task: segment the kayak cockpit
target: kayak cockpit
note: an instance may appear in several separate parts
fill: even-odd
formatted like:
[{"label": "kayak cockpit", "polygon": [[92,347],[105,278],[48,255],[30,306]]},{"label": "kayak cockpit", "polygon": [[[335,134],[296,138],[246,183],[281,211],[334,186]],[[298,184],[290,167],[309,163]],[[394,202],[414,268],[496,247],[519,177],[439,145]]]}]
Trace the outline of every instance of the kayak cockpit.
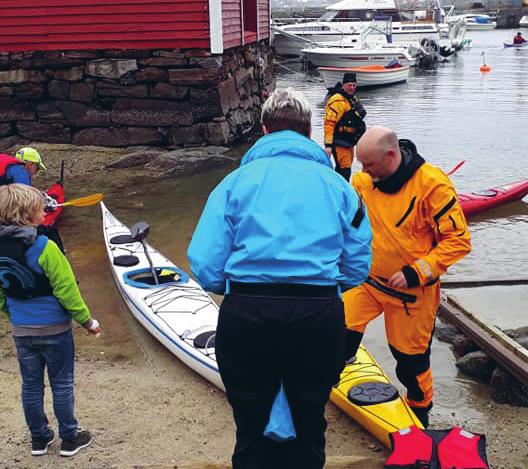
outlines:
[{"label": "kayak cockpit", "polygon": [[[186,283],[189,281],[189,276],[183,271],[175,267],[169,266],[154,269],[157,279],[157,284],[153,276],[152,270],[149,268],[142,268],[127,272],[123,274],[123,280],[125,284],[138,288],[151,288],[160,285],[172,285]],[[118,256],[121,257],[136,257],[134,256]]]}]

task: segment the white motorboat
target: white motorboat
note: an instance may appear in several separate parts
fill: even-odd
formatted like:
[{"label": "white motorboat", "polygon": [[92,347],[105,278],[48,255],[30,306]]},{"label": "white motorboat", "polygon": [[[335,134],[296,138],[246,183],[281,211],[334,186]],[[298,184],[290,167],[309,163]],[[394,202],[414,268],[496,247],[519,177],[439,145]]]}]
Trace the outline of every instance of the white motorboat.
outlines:
[{"label": "white motorboat", "polygon": [[491,30],[496,28],[497,24],[489,15],[483,14],[465,14],[461,15],[454,15],[447,19],[448,24],[454,23],[461,19],[463,19],[465,22],[467,30],[477,31],[480,30]]},{"label": "white motorboat", "polygon": [[340,68],[342,67],[319,67],[319,72],[327,88],[333,88],[337,83],[342,81],[344,73],[353,72],[356,74],[357,84],[357,88],[379,87],[406,82],[409,76],[410,66],[388,68],[382,65],[372,65],[370,66]]},{"label": "white motorboat", "polygon": [[519,27],[524,28],[528,28],[528,15],[525,15],[521,17],[519,21]]},{"label": "white motorboat", "polygon": [[392,62],[397,61],[404,66],[413,66],[415,63],[415,58],[411,56],[407,49],[402,47],[388,46],[380,46],[371,47],[341,47],[337,46],[331,47],[316,47],[303,49],[303,53],[312,64],[317,67],[355,67],[375,65],[380,65],[384,66]]},{"label": "white motorboat", "polygon": [[[404,21],[393,0],[343,0],[339,2],[326,7],[327,12],[316,21],[312,21],[278,26],[273,26],[274,36],[274,45],[276,52],[280,55],[299,55],[302,43],[296,40],[295,36],[317,44],[337,41],[346,36],[353,36],[349,41],[359,43],[359,34],[365,30],[375,18],[380,16],[392,18],[392,40],[396,43],[402,43],[418,42],[423,38],[439,39],[438,27],[433,22],[415,21]],[[375,37],[371,36],[371,40],[376,41]]]}]

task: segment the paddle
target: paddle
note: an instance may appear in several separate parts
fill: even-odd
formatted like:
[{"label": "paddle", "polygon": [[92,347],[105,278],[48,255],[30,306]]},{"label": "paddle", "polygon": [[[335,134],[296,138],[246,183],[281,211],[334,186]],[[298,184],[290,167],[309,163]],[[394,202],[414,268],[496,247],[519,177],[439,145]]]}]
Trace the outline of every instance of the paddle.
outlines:
[{"label": "paddle", "polygon": [[93,205],[99,202],[103,199],[103,193],[97,193],[91,195],[75,199],[65,202],[61,204],[57,204],[56,207],[71,206],[81,207],[85,207]]},{"label": "paddle", "polygon": [[148,235],[150,230],[150,226],[146,222],[142,221],[135,224],[130,228],[131,234],[133,241],[141,243],[143,248],[151,270],[155,284],[159,286],[159,282],[153,265],[152,259],[150,257],[145,241]]},{"label": "paddle", "polygon": [[449,176],[456,172],[465,162],[465,160],[461,160],[457,165],[450,170],[447,174]]},{"label": "paddle", "polygon": [[505,286],[524,285],[528,285],[528,279],[514,279],[491,279],[458,281],[456,280],[449,280],[441,281],[441,287],[449,289],[450,288],[471,288],[475,287],[496,286]]}]

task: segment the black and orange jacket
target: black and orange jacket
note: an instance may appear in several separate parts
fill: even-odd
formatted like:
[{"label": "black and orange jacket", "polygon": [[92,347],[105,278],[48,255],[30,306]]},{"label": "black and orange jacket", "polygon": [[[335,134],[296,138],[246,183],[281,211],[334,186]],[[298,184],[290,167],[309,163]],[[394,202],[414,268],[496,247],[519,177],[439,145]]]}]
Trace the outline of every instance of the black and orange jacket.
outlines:
[{"label": "black and orange jacket", "polygon": [[403,269],[410,288],[430,284],[447,271],[448,267],[467,255],[471,251],[470,234],[454,186],[444,172],[423,160],[417,152],[413,143],[407,140],[399,140],[402,153],[402,163],[396,173],[384,181],[374,182],[368,174],[361,172],[354,175],[352,184],[363,199],[368,209],[373,232],[371,276],[382,280],[387,279],[394,273]]},{"label": "black and orange jacket", "polygon": [[325,107],[324,128],[324,139],[325,147],[332,147],[333,145],[349,147],[354,145],[365,130],[365,125],[363,120],[367,113],[356,95],[350,96],[340,90],[329,98]]}]

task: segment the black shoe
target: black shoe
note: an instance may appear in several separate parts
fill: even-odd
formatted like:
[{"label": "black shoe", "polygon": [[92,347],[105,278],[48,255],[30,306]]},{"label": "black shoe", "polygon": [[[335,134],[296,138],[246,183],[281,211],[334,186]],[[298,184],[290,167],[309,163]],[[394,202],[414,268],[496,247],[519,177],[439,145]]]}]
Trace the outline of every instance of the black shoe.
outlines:
[{"label": "black shoe", "polygon": [[48,447],[51,445],[55,438],[54,430],[50,429],[50,433],[48,437],[38,438],[32,438],[32,447],[31,454],[34,456],[38,456],[45,455],[48,451]]},{"label": "black shoe", "polygon": [[412,410],[418,419],[421,423],[424,429],[427,429],[429,426],[429,415],[430,407],[428,408],[423,408],[411,407]]},{"label": "black shoe", "polygon": [[60,454],[61,456],[70,457],[75,455],[82,449],[87,447],[93,442],[93,438],[89,431],[78,431],[77,435],[71,439],[63,439],[61,445]]}]

